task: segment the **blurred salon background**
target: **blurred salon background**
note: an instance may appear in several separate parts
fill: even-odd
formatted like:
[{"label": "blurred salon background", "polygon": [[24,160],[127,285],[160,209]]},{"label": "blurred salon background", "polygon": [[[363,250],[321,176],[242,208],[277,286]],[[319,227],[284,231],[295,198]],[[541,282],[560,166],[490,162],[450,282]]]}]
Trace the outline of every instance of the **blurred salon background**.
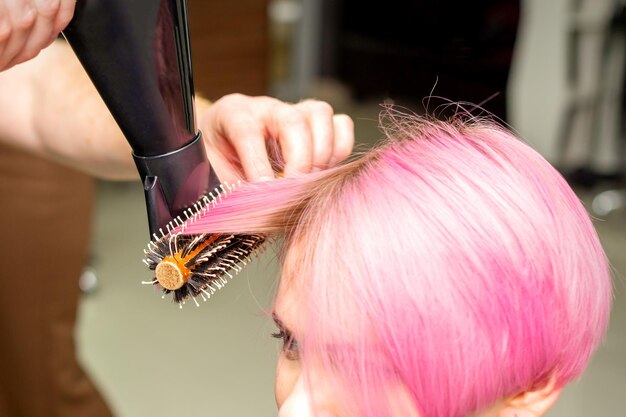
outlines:
[{"label": "blurred salon background", "polygon": [[[354,118],[359,146],[369,146],[382,136],[377,127],[380,103],[395,103],[420,112],[425,109],[442,115],[457,108],[448,103],[457,102],[478,115],[483,109],[506,122],[566,175],[596,219],[595,223],[615,271],[615,305],[608,337],[583,378],[567,389],[548,417],[623,417],[626,409],[626,165],[625,98],[626,0],[388,0],[382,3],[353,0],[189,0],[194,68],[197,92],[213,100],[232,92],[254,95],[270,94],[293,102],[309,96],[329,101],[337,110]],[[269,336],[275,329],[266,315],[279,273],[270,251],[234,279],[209,302],[181,309],[140,282],[151,277],[140,261],[148,236],[142,188],[139,183],[99,182],[90,261],[80,281],[83,292],[77,336],[80,360],[119,417],[276,416],[273,394],[274,365],[279,343]]]}]

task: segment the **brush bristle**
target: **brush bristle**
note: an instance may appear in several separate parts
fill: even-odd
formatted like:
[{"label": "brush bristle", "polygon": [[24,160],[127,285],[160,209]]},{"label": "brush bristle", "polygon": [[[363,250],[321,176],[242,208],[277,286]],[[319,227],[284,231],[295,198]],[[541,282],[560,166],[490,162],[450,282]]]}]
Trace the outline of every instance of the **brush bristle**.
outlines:
[{"label": "brush bristle", "polygon": [[172,290],[164,288],[157,279],[142,283],[155,285],[162,289],[164,296],[173,292],[173,301],[182,306],[188,298],[192,298],[196,305],[200,305],[195,298],[199,296],[204,302],[227,283],[226,277],[231,278],[240,272],[250,259],[251,255],[259,253],[266,239],[266,235],[215,234],[205,233],[197,235],[184,235],[185,225],[196,220],[199,216],[207,214],[224,196],[232,190],[232,186],[221,187],[221,191],[217,189],[210,193],[194,205],[194,210],[188,210],[185,214],[188,220],[176,219],[166,226],[167,232],[160,231],[161,236],[154,235],[154,240],[148,243],[143,262],[147,265],[150,270],[156,270],[158,265],[165,259],[176,258],[187,273],[186,280],[180,288]]}]

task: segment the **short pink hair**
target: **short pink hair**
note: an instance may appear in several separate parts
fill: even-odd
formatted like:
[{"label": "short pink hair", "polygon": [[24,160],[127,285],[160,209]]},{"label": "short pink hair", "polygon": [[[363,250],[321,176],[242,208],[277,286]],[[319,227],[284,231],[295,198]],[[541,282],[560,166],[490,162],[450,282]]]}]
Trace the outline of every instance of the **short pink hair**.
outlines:
[{"label": "short pink hair", "polygon": [[187,231],[287,233],[283,280],[298,291],[302,329],[299,341],[305,373],[322,364],[332,375],[351,416],[378,417],[391,407],[386,396],[381,394],[389,382],[401,384],[422,417],[461,417],[546,382],[552,376],[560,387],[579,376],[605,334],[611,303],[611,281],[607,260],[587,212],[563,178],[540,155],[499,125],[479,120],[444,122],[389,112],[390,126],[385,130],[387,142],[362,157],[344,165],[320,173],[243,187]]}]

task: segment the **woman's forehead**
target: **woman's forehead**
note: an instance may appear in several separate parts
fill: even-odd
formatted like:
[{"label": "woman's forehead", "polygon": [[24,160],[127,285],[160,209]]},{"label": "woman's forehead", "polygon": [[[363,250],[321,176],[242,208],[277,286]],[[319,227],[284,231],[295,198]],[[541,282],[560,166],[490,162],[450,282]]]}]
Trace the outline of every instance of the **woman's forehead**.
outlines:
[{"label": "woman's forehead", "polygon": [[285,247],[285,256],[281,268],[281,273],[277,292],[274,300],[273,313],[280,318],[284,325],[293,330],[298,324],[293,322],[298,318],[303,318],[307,310],[307,296],[311,290],[311,267],[304,265],[304,255],[307,251],[307,240],[301,236],[299,238],[291,240]]},{"label": "woman's forehead", "polygon": [[295,331],[300,327],[306,309],[305,299],[301,293],[302,291],[303,283],[298,283],[295,278],[291,278],[285,276],[281,277],[277,293],[274,300],[273,311],[273,315],[288,329]]}]

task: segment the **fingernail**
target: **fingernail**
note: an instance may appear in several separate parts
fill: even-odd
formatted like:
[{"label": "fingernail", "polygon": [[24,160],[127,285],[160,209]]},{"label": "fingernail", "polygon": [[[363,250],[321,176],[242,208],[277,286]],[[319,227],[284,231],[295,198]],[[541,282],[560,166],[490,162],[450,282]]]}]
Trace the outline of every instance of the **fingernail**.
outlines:
[{"label": "fingernail", "polygon": [[263,182],[272,180],[272,177],[268,176],[262,176],[260,177],[259,178],[259,182]]},{"label": "fingernail", "polygon": [[314,173],[317,172],[321,171],[321,169],[317,167],[313,167],[311,171],[312,172]]}]

